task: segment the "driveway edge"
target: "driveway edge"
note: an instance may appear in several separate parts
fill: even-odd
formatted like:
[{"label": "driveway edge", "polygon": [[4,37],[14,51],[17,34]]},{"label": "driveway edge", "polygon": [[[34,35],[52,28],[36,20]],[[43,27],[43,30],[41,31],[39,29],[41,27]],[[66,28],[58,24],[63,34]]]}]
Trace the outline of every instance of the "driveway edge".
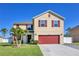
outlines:
[{"label": "driveway edge", "polygon": [[39,47],[43,55],[44,56],[45,56],[43,52],[41,46],[40,48],[40,44],[37,44]]}]

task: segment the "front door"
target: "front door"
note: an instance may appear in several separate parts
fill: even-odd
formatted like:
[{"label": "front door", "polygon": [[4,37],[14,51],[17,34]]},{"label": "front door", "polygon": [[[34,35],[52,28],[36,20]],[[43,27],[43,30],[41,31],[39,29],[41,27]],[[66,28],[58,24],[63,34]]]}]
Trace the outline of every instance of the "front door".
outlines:
[{"label": "front door", "polygon": [[30,43],[31,37],[31,35],[27,35],[27,43]]}]

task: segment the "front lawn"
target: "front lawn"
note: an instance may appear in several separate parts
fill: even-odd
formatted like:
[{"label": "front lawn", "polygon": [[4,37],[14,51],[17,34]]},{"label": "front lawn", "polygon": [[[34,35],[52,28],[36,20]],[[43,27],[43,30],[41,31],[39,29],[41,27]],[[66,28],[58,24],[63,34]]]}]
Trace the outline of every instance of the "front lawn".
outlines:
[{"label": "front lawn", "polygon": [[79,45],[79,42],[73,42],[73,44],[78,45]]},{"label": "front lawn", "polygon": [[0,44],[0,56],[42,56],[43,55],[38,45],[30,44],[24,44],[20,47],[22,48],[14,48],[9,44]]}]

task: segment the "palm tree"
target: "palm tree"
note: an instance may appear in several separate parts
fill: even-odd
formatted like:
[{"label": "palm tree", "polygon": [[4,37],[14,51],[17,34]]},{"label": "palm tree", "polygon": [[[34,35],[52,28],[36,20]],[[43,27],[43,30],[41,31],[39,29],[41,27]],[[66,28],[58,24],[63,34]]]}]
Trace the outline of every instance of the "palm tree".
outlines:
[{"label": "palm tree", "polygon": [[21,45],[22,37],[26,34],[27,30],[24,30],[19,27],[16,28],[18,40],[19,47]]},{"label": "palm tree", "polygon": [[8,30],[6,28],[2,28],[0,31],[2,32],[4,39],[5,37],[5,36]]},{"label": "palm tree", "polygon": [[15,28],[11,28],[10,32],[11,32],[12,37],[13,41],[13,45],[16,46],[17,42],[16,44],[17,40],[16,34],[17,36],[16,29]]},{"label": "palm tree", "polygon": [[28,31],[22,29],[19,27],[15,28],[13,28],[12,27],[11,32],[14,37],[16,37],[16,43],[17,47],[20,47],[22,39],[22,36],[26,34],[25,33]]}]

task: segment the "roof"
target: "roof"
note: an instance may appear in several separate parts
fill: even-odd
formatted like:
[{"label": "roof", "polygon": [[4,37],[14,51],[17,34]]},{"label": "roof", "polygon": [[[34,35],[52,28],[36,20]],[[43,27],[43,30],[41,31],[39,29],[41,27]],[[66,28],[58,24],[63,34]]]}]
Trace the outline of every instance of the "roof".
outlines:
[{"label": "roof", "polygon": [[3,38],[1,35],[0,38]]},{"label": "roof", "polygon": [[28,24],[32,24],[32,22],[17,22],[15,23],[14,24],[14,25],[19,24],[23,24],[21,25]]},{"label": "roof", "polygon": [[44,14],[49,13],[50,13],[58,17],[59,17],[59,18],[64,20],[64,17],[50,10],[47,11],[42,13],[32,18],[34,19]]},{"label": "roof", "polygon": [[79,29],[79,25],[76,26],[71,29],[71,30],[78,29]]}]

